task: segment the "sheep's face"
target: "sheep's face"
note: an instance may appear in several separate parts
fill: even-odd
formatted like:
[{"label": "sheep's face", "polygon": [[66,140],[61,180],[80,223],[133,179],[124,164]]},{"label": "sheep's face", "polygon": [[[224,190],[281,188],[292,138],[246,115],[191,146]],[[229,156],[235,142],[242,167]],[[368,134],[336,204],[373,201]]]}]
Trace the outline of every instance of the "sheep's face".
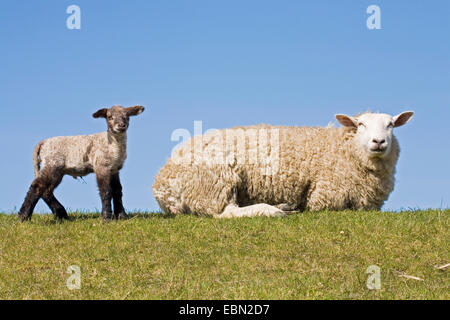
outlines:
[{"label": "sheep's face", "polygon": [[382,158],[388,156],[391,150],[393,137],[393,130],[395,127],[399,127],[407,123],[412,117],[414,113],[410,111],[395,116],[391,116],[387,114],[367,113],[354,117],[340,114],[336,115],[336,119],[344,126],[356,129],[356,133],[354,139],[363,152],[371,158]]},{"label": "sheep's face", "polygon": [[144,111],[144,107],[140,106],[136,106],[132,107],[124,108],[120,106],[114,106],[109,109],[106,108],[98,110],[97,112],[93,114],[93,118],[105,118],[107,122],[108,128],[109,131],[115,134],[120,134],[125,133],[129,126],[129,117],[138,115]]}]

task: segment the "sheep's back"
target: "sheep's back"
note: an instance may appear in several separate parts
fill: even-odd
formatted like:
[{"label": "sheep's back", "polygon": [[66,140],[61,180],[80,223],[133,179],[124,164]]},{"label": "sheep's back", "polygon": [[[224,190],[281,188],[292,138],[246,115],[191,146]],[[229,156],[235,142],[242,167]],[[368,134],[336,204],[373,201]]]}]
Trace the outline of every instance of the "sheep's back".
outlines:
[{"label": "sheep's back", "polygon": [[313,184],[317,174],[330,169],[327,165],[331,165],[336,157],[329,154],[341,149],[339,138],[342,134],[341,129],[331,128],[290,127],[263,125],[257,126],[241,127],[214,131],[201,136],[196,136],[174,152],[170,162],[170,166],[183,165],[184,169],[174,171],[185,172],[189,170],[197,171],[197,169],[222,172],[228,170],[230,174],[234,174],[241,180],[238,184],[238,201],[240,205],[245,205],[264,202],[269,204],[290,203],[304,204],[307,193]]}]

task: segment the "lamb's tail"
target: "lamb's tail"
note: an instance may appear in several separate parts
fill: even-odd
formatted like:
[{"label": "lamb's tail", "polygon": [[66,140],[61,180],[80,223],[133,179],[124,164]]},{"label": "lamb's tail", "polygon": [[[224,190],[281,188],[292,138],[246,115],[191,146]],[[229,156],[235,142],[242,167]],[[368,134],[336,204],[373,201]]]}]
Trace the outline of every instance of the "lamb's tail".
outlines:
[{"label": "lamb's tail", "polygon": [[35,178],[37,178],[39,174],[40,170],[40,162],[41,164],[40,153],[41,147],[43,143],[41,140],[36,146],[33,153],[33,158],[34,168]]}]

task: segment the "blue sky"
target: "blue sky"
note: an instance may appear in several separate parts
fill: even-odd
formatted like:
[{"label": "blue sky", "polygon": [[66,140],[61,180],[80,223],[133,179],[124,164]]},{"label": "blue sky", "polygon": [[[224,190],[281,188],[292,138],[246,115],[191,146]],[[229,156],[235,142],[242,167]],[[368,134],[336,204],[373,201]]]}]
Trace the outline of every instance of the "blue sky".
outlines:
[{"label": "blue sky", "polygon": [[[177,142],[171,141],[171,133],[179,127],[193,132],[195,119],[203,121],[203,129],[262,123],[286,125],[327,125],[336,113],[354,114],[368,109],[394,114],[413,109],[416,113],[412,122],[396,131],[402,149],[397,171],[395,188],[384,209],[450,207],[450,125],[450,1],[436,1],[349,1],[233,1],[177,0],[165,1],[63,1],[59,0],[37,1],[5,0],[0,6],[0,116],[0,178],[0,210],[10,212],[19,208],[33,178],[32,149],[38,141],[51,136],[97,133],[107,128],[104,121],[91,118],[92,113],[102,107],[118,104],[126,106],[140,104],[148,107],[145,112],[132,120],[129,131],[128,160],[121,173],[126,209],[158,209],[151,190],[154,177],[166,161]],[[90,175],[82,182],[67,176],[55,193],[66,208],[93,210],[101,207],[94,176]],[[66,8],[73,3],[81,7],[81,30],[66,29]],[[371,3],[381,7],[381,30],[368,30],[366,9]],[[40,201],[37,211],[48,212],[48,208]]]}]

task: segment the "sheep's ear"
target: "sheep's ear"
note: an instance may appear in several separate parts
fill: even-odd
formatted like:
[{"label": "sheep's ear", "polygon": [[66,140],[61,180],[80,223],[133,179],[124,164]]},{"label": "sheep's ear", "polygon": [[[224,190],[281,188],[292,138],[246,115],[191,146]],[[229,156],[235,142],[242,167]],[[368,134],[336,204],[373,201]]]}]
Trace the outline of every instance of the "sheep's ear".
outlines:
[{"label": "sheep's ear", "polygon": [[394,127],[399,127],[409,122],[412,118],[414,114],[414,112],[412,111],[406,111],[408,112],[404,112],[398,115],[393,117]]},{"label": "sheep's ear", "polygon": [[142,113],[145,109],[143,106],[135,106],[131,107],[125,108],[125,110],[128,116],[136,116]]},{"label": "sheep's ear", "polygon": [[336,114],[335,117],[338,122],[342,125],[346,127],[357,127],[356,120],[352,117],[342,114]]},{"label": "sheep's ear", "polygon": [[104,109],[101,109],[95,112],[93,115],[94,118],[106,118],[107,114],[107,110],[109,109],[106,108],[102,108]]}]

